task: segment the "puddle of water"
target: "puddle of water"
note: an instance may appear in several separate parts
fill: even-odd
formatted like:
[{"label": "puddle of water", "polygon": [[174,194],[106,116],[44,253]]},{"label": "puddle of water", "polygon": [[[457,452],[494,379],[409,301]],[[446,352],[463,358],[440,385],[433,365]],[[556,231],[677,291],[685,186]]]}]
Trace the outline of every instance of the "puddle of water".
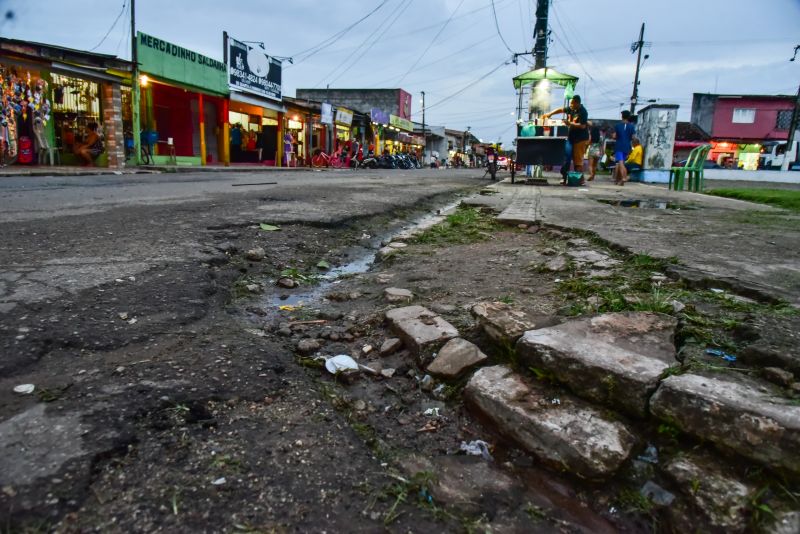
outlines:
[{"label": "puddle of water", "polygon": [[655,199],[625,199],[621,200],[603,199],[597,199],[598,202],[618,207],[648,209],[670,209],[674,210],[687,209],[693,209],[691,207],[668,201]]},{"label": "puddle of water", "polygon": [[[322,294],[340,281],[342,277],[365,273],[372,267],[378,250],[365,248],[365,252],[353,261],[343,265],[337,266],[319,275],[319,284],[301,293],[288,293],[284,291],[270,297],[270,304],[273,309],[283,306],[294,306],[298,307],[308,305],[321,299]],[[428,226],[443,214],[447,214],[461,204],[463,200],[459,199],[433,212],[415,219],[411,223],[391,232],[370,238],[371,244],[376,246],[385,241],[391,241],[394,236],[408,233],[416,228]]]}]

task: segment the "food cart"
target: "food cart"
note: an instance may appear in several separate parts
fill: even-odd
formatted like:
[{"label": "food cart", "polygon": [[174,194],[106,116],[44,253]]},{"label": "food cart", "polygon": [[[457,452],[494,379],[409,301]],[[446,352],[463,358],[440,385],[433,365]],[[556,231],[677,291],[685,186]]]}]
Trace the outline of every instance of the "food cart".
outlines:
[{"label": "food cart", "polygon": [[[511,166],[511,183],[515,181],[516,163],[535,166],[534,176],[541,175],[541,167],[545,165],[559,165],[564,162],[567,137],[567,127],[555,125],[555,121],[544,121],[532,116],[529,121],[520,125],[516,139],[516,159],[515,164]],[[522,87],[530,85],[534,87],[533,91],[537,91],[537,87],[549,92],[549,85],[554,84],[564,88],[564,106],[566,107],[574,93],[578,78],[570,75],[561,73],[551,68],[546,67],[529,71],[513,78],[514,87],[521,91]]]}]

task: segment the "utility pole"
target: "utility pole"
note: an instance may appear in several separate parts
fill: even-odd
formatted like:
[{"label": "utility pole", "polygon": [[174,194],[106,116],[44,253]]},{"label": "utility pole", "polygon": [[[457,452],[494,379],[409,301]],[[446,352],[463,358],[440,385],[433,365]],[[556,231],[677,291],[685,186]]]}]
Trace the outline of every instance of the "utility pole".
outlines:
[{"label": "utility pole", "polygon": [[423,163],[427,162],[426,161],[427,153],[427,138],[425,126],[425,92],[421,90],[422,102],[422,132],[424,141],[423,142]]},{"label": "utility pole", "polygon": [[534,31],[534,48],[533,52],[535,63],[533,68],[538,69],[546,67],[547,61],[548,20],[548,13],[550,0],[537,0],[536,17],[536,21]]},{"label": "utility pole", "polygon": [[637,103],[639,79],[639,75],[642,55],[642,50],[645,44],[643,39],[645,26],[645,23],[642,24],[638,41],[631,45],[631,53],[638,52],[636,69],[630,108],[630,113],[634,114]]},{"label": "utility pole", "polygon": [[131,0],[130,7],[131,43],[131,59],[132,65],[131,84],[132,130],[134,148],[133,161],[134,165],[139,165],[141,162],[141,137],[140,100],[141,96],[140,92],[138,59],[136,26],[135,21],[135,0]]},{"label": "utility pole", "polygon": [[[800,119],[800,86],[798,86],[798,90],[794,105],[787,143],[787,149],[784,155],[784,159],[781,165],[781,171],[788,171],[790,163],[793,163],[798,160],[798,151],[793,151],[796,134],[796,130],[798,129],[798,122]],[[790,154],[794,154],[794,159],[790,162]]]}]

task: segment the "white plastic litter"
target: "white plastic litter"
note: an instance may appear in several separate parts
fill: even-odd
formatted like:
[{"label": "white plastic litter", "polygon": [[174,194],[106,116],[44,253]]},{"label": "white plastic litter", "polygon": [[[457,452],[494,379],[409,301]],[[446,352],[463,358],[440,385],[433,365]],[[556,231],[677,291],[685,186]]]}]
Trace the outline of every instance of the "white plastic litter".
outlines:
[{"label": "white plastic litter", "polygon": [[32,394],[35,389],[35,384],[22,384],[14,387],[13,390],[15,393],[22,394]]},{"label": "white plastic litter", "polygon": [[224,476],[213,481],[212,482],[213,485],[222,485],[226,483],[226,479]]},{"label": "white plastic litter", "polygon": [[480,456],[487,460],[492,460],[492,457],[489,451],[488,445],[489,444],[482,440],[475,440],[468,443],[461,441],[460,450],[464,451],[467,455]]},{"label": "white plastic litter", "polygon": [[335,374],[342,372],[355,371],[359,371],[359,365],[353,358],[347,355],[337,355],[326,360],[325,365],[326,368],[330,373]]},{"label": "white plastic litter", "polygon": [[438,406],[434,408],[429,408],[424,411],[424,415],[428,416],[439,417],[440,415]]}]

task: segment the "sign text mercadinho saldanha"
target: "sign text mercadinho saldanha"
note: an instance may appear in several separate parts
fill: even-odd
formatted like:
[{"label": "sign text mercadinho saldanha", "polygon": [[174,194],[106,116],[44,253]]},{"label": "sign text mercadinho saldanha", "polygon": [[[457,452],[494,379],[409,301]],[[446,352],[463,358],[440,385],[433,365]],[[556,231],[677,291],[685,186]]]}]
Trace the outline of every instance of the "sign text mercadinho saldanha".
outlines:
[{"label": "sign text mercadinho saldanha", "polygon": [[222,72],[226,71],[225,65],[219,61],[179,46],[151,36],[140,32],[140,46],[146,46],[155,50],[171,55],[176,58],[188,60],[197,64],[207,66]]}]

